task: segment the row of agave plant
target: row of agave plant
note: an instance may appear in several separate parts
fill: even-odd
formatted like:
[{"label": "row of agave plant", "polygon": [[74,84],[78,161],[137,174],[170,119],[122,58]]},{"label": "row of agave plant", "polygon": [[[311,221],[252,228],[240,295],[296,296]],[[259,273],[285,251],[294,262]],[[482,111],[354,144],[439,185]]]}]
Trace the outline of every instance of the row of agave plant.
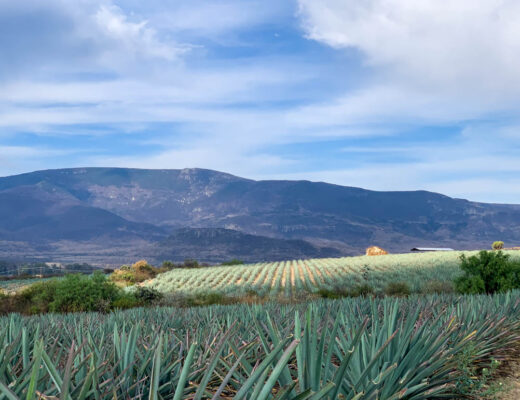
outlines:
[{"label": "row of agave plant", "polygon": [[506,359],[518,344],[520,329],[520,291],[492,296],[453,296],[411,297],[407,299],[348,299],[296,305],[273,304],[225,306],[185,309],[166,308],[138,309],[104,315],[94,314],[45,315],[32,317],[13,315],[0,318],[0,399],[151,399],[293,399],[429,399],[449,397],[454,391],[459,354],[470,345],[472,361],[476,367],[485,367],[494,359]]}]

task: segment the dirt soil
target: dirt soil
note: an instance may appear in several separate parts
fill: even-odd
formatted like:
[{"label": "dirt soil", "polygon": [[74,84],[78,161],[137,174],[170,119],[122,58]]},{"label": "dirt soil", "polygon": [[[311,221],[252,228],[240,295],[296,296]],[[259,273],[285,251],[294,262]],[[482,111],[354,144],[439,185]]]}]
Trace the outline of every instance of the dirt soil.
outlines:
[{"label": "dirt soil", "polygon": [[501,380],[504,386],[505,390],[497,395],[496,398],[498,400],[520,400],[520,362],[512,365],[511,368],[511,375],[508,377]]}]

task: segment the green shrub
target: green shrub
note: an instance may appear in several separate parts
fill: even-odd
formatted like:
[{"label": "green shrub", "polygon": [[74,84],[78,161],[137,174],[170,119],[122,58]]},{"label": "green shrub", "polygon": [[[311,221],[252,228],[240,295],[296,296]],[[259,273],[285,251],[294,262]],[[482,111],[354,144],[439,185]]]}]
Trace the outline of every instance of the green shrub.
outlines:
[{"label": "green shrub", "polygon": [[233,304],[238,302],[237,298],[230,297],[218,292],[207,292],[194,295],[180,295],[170,296],[166,298],[164,303],[169,305],[173,304],[180,307],[194,307],[214,305],[220,305]]},{"label": "green shrub", "polygon": [[476,398],[495,399],[494,394],[500,391],[500,386],[495,385],[491,382],[495,376],[501,363],[496,359],[486,360],[487,367],[479,368],[474,361],[479,357],[479,348],[470,340],[455,357],[457,364],[457,371],[454,390],[458,398]]},{"label": "green shrub", "polygon": [[22,291],[19,295],[13,296],[12,303],[13,307],[18,311],[33,314],[44,313],[50,311],[50,303],[54,300],[60,280],[55,279],[47,281],[35,283],[22,290]]},{"label": "green shrub", "polygon": [[221,263],[222,266],[229,266],[238,265],[242,265],[245,263],[241,260],[237,259],[234,259],[224,262]]},{"label": "green shrub", "polygon": [[411,294],[411,291],[409,285],[405,282],[392,282],[388,284],[387,285],[384,290],[384,293],[389,296],[407,296]]},{"label": "green shrub", "polygon": [[455,280],[455,285],[458,292],[465,294],[476,294],[485,293],[490,294],[498,292],[503,292],[520,287],[520,263],[510,261],[510,257],[502,252],[481,251],[478,255],[467,257],[461,254],[461,268],[464,272],[464,275]]},{"label": "green shrub", "polygon": [[78,274],[67,275],[61,279],[54,279],[35,283],[27,287],[17,294],[3,296],[0,292],[0,314],[15,312],[26,314],[37,314],[49,312],[88,312],[92,311],[107,312],[113,309],[124,309],[152,304],[161,298],[162,294],[151,288],[139,287],[132,292],[126,292],[109,280],[100,270],[89,276]]},{"label": "green shrub", "polygon": [[127,309],[137,307],[143,305],[141,301],[137,299],[135,295],[131,293],[122,293],[118,298],[114,300],[112,304],[112,308],[117,309]]},{"label": "green shrub", "polygon": [[146,304],[147,303],[151,303],[161,299],[163,297],[162,293],[161,293],[155,289],[152,288],[139,286],[133,293],[133,295],[136,299],[142,303]]},{"label": "green shrub", "polygon": [[193,259],[185,259],[183,263],[183,267],[188,268],[195,268],[199,267],[199,262]]},{"label": "green shrub", "polygon": [[504,243],[503,241],[494,241],[492,245],[492,249],[496,250],[500,250],[503,249]]},{"label": "green shrub", "polygon": [[363,297],[375,295],[375,291],[373,287],[368,284],[364,284],[358,285],[354,287],[350,290],[349,295],[351,297],[358,297],[363,296]]},{"label": "green shrub", "polygon": [[453,282],[436,280],[432,280],[434,281],[429,281],[425,283],[421,289],[421,293],[426,294],[449,294],[455,292],[455,287]]},{"label": "green shrub", "polygon": [[78,274],[67,275],[64,279],[60,280],[56,286],[53,300],[49,303],[49,310],[56,312],[98,311],[105,312],[109,311],[112,307],[112,303],[120,296],[120,289],[116,287],[113,283],[108,281],[105,275],[100,272],[96,272],[90,276],[91,277]]},{"label": "green shrub", "polygon": [[354,297],[369,296],[374,295],[375,291],[373,287],[367,284],[361,284],[348,289],[344,287],[323,288],[319,289],[317,293],[320,297],[324,298],[333,299],[337,299],[345,297]]},{"label": "green shrub", "polygon": [[176,266],[176,264],[174,262],[170,261],[166,260],[168,261],[163,261],[162,266],[161,264],[161,269],[167,270],[171,270],[175,268]]},{"label": "green shrub", "polygon": [[347,297],[350,293],[348,291],[343,289],[343,290],[334,289],[320,288],[317,293],[320,297],[328,299],[338,299],[343,297]]}]

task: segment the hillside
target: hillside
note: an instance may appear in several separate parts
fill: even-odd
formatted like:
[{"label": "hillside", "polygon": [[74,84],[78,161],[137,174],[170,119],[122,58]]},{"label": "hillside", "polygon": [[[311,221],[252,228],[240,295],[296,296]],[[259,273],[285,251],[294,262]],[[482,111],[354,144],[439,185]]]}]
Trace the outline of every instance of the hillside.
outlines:
[{"label": "hillside", "polygon": [[231,255],[245,262],[286,260],[288,253],[298,258],[321,257],[336,257],[342,255],[339,250],[332,248],[323,248],[315,246],[308,242],[295,239],[289,240],[269,238],[269,237],[247,234],[232,230],[220,228],[184,228],[176,230],[166,239],[156,245],[156,259],[169,260],[197,259],[212,262],[219,262],[226,259]]},{"label": "hillside", "polygon": [[[379,192],[318,182],[300,181],[254,181],[215,171],[199,169],[167,170],[147,170],[116,168],[80,168],[42,171],[0,178],[0,257],[34,255],[67,261],[97,262],[114,263],[131,261],[134,256],[153,258],[159,245],[171,235],[168,253],[208,251],[205,245],[197,249],[190,235],[183,239],[174,231],[181,228],[223,228],[280,241],[277,245],[270,241],[271,252],[261,251],[263,258],[277,259],[284,247],[288,253],[284,258],[317,257],[316,248],[335,249],[329,255],[358,255],[369,245],[377,244],[393,252],[404,252],[415,246],[443,246],[461,249],[488,248],[491,241],[499,239],[510,245],[520,243],[520,206],[476,203],[425,191],[403,192]],[[239,256],[241,237],[232,235],[207,253],[223,260]],[[308,242],[289,246],[283,241],[292,239]]]}]

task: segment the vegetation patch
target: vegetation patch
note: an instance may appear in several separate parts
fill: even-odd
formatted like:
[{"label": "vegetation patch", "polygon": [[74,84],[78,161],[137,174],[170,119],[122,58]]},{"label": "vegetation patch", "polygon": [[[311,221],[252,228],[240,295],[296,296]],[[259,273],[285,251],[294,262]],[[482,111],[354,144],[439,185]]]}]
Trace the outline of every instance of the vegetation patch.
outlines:
[{"label": "vegetation patch", "polygon": [[15,294],[1,294],[0,313],[16,312],[26,314],[38,314],[50,312],[68,313],[73,312],[106,312],[119,308],[131,308],[151,304],[159,299],[161,295],[152,289],[142,288],[132,293],[126,292],[107,279],[103,273],[96,272],[90,276],[79,274],[71,274],[59,279],[52,279],[35,283]]},{"label": "vegetation patch", "polygon": [[479,294],[483,293],[490,294],[498,292],[505,292],[512,289],[520,288],[520,261],[516,260],[511,260],[511,256],[501,251],[496,252],[486,251],[482,251],[475,255],[469,256],[461,255],[461,269],[465,274],[456,279],[455,284],[458,292],[465,294]]},{"label": "vegetation patch", "polygon": [[391,282],[386,286],[384,291],[386,295],[391,296],[408,296],[412,293],[411,292],[409,285],[405,282]]},{"label": "vegetation patch", "polygon": [[114,270],[110,277],[111,281],[112,281],[125,286],[132,285],[146,281],[155,278],[159,273],[164,271],[151,265],[145,260],[140,260],[130,266],[126,265],[121,266],[119,269]]},{"label": "vegetation patch", "polygon": [[503,249],[504,245],[504,242],[502,241],[495,241],[494,243],[493,241],[492,248],[495,250],[499,250]]}]

